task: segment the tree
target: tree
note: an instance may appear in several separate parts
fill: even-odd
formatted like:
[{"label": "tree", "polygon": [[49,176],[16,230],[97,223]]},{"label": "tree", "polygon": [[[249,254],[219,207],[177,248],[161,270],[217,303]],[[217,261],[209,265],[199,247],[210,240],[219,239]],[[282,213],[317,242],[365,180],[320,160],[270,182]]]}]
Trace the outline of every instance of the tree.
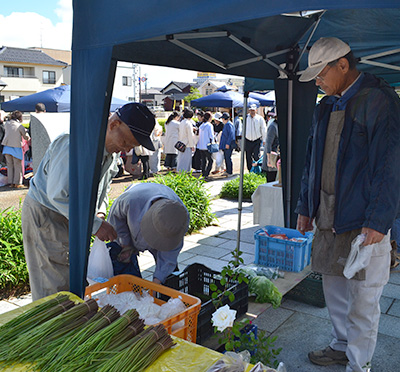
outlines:
[{"label": "tree", "polygon": [[191,87],[190,90],[190,94],[187,95],[184,99],[184,101],[190,104],[191,101],[198,98],[202,97],[202,96],[197,88]]}]

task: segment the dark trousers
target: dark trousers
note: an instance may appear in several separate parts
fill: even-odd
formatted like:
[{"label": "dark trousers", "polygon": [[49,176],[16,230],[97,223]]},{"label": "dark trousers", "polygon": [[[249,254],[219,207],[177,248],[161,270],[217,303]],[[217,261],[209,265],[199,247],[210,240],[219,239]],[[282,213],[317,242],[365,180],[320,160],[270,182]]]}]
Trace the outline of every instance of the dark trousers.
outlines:
[{"label": "dark trousers", "polygon": [[274,182],[276,180],[277,172],[278,171],[267,171],[266,174],[267,178],[267,182]]},{"label": "dark trousers", "polygon": [[201,158],[201,168],[202,174],[204,178],[208,177],[209,174],[212,168],[213,163],[212,154],[207,150],[200,150]]},{"label": "dark trousers", "polygon": [[114,275],[127,274],[136,276],[142,278],[138,262],[137,255],[133,253],[130,258],[130,262],[125,263],[118,261],[118,256],[122,249],[122,247],[116,242],[111,242],[106,244],[110,248],[109,252],[112,262],[114,271]]},{"label": "dark trousers", "polygon": [[177,154],[166,154],[166,156],[164,164],[165,167],[176,168],[177,166]]},{"label": "dark trousers", "polygon": [[201,170],[201,159],[200,150],[196,148],[195,152],[192,158],[192,168],[196,170]]},{"label": "dark trousers", "polygon": [[233,169],[232,160],[231,158],[233,149],[231,148],[229,149],[225,149],[223,150],[224,154],[224,158],[226,166],[226,172],[231,175],[233,173]]},{"label": "dark trousers", "polygon": [[148,154],[147,156],[140,155],[139,158],[141,160],[143,168],[143,173],[141,179],[145,179],[149,178],[149,158]]},{"label": "dark trousers", "polygon": [[245,141],[245,147],[246,163],[248,170],[249,171],[250,171],[252,167],[252,163],[258,161],[260,157],[261,138],[258,139],[254,141],[251,141],[246,138]]}]

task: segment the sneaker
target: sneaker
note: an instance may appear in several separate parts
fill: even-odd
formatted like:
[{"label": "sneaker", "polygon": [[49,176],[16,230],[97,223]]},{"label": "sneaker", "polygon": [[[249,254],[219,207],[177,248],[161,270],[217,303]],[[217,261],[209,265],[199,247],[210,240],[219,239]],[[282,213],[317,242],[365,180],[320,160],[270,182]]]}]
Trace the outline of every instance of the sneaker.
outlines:
[{"label": "sneaker", "polygon": [[214,174],[212,175],[217,174],[221,172],[219,170],[215,170],[210,173],[212,174]]},{"label": "sneaker", "polygon": [[232,176],[233,175],[226,172],[222,173],[224,174],[221,174],[222,177],[226,177],[227,178]]},{"label": "sneaker", "polygon": [[348,359],[345,352],[341,351],[334,350],[329,346],[325,348],[326,349],[311,352],[308,354],[309,360],[313,363],[317,365],[324,366],[332,365],[334,364],[347,365]]}]

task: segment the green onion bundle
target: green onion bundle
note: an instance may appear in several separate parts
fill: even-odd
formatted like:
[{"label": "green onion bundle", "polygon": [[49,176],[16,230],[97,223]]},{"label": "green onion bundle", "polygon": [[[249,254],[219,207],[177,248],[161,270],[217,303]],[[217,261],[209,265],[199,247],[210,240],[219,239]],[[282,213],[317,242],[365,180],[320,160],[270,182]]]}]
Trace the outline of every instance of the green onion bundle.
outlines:
[{"label": "green onion bundle", "polygon": [[64,365],[64,360],[68,360],[68,356],[73,353],[76,348],[83,343],[93,335],[100,330],[111,324],[113,322],[119,317],[119,312],[112,306],[107,305],[97,313],[103,315],[99,318],[95,316],[88,322],[89,324],[76,333],[71,337],[65,340],[65,343],[59,347],[52,350],[46,355],[41,358],[36,365],[35,369],[38,367],[43,372],[48,372],[52,371],[57,372],[60,370],[60,366]]},{"label": "green onion bundle", "polygon": [[69,299],[68,295],[59,295],[52,299],[39,304],[32,308],[28,310],[11,320],[0,327],[0,335],[7,329],[12,328],[19,325],[27,320],[35,317],[41,313],[46,311],[51,308]]},{"label": "green onion bundle", "polygon": [[163,325],[159,325],[154,327],[151,326],[133,339],[125,344],[131,342],[131,345],[115,355],[99,367],[98,372],[129,372],[140,371],[143,369],[133,369],[132,366],[148,365],[156,360],[150,359],[148,353],[150,349],[148,349],[160,339],[168,334]]},{"label": "green onion bundle", "polygon": [[6,327],[3,332],[0,333],[0,353],[7,347],[11,341],[24,333],[29,331],[53,318],[69,309],[74,306],[74,302],[70,300],[65,301],[47,309],[25,320],[18,324],[16,324],[12,327]]},{"label": "green onion bundle", "polygon": [[148,349],[144,350],[138,355],[133,363],[130,367],[130,371],[134,372],[135,371],[143,371],[159,357],[164,351],[168,349],[174,345],[173,341],[170,335],[166,334],[158,340],[155,344],[151,345]]},{"label": "green onion bundle", "polygon": [[[8,350],[5,350],[0,353],[0,359],[9,361],[18,360],[19,362],[32,361],[38,356],[37,349],[37,345],[42,345],[44,341],[50,338],[55,333],[61,331],[70,324],[91,312],[97,311],[98,306],[95,300],[91,299],[83,303],[77,305],[67,311],[48,321],[24,333],[12,341],[9,345]],[[6,353],[4,357],[4,352]]]},{"label": "green onion bundle", "polygon": [[[110,355],[114,355],[119,352],[123,351],[130,339],[131,343],[135,336],[143,332],[144,328],[144,321],[141,319],[136,319],[135,321],[118,334],[114,334],[107,346],[102,350],[96,349],[96,351],[90,354],[90,357],[83,361],[79,364],[74,365],[75,369],[81,372],[89,372],[96,371],[100,368],[101,364],[107,361],[110,357]],[[85,358],[81,358],[81,360]]]},{"label": "green onion bundle", "polygon": [[[91,363],[91,359],[93,359],[95,353],[100,351],[106,349],[115,335],[119,335],[125,329],[134,321],[139,318],[139,313],[134,309],[130,309],[125,314],[103,329],[96,333],[82,344],[77,347],[64,361],[62,367],[60,367],[59,372],[68,372],[74,369],[78,369],[78,364]],[[87,360],[84,360],[84,356],[87,356]]]}]

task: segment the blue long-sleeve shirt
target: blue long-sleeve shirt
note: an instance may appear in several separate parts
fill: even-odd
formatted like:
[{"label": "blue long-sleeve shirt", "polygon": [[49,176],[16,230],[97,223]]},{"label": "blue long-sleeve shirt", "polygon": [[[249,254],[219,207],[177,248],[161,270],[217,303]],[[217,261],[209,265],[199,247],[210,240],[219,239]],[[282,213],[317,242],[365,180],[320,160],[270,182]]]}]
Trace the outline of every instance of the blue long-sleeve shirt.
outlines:
[{"label": "blue long-sleeve shirt", "polygon": [[[142,235],[140,225],[143,217],[150,208],[153,202],[159,199],[166,199],[178,201],[185,205],[172,189],[164,185],[152,183],[142,183],[131,186],[115,200],[110,210],[108,218],[108,222],[112,224],[118,235],[117,242],[122,246],[128,246],[134,248],[138,251],[143,252],[147,250],[152,254],[156,262],[156,267],[153,277],[158,279],[162,282],[173,272],[177,264],[177,258],[183,246],[183,238],[179,245],[174,249],[170,251],[164,251],[162,252],[152,248],[147,244]],[[188,214],[188,223],[189,221],[189,212]]]},{"label": "blue long-sleeve shirt", "polygon": [[226,149],[226,145],[229,145],[231,149],[232,144],[235,140],[235,129],[231,121],[228,121],[224,126],[223,130],[222,131],[220,142],[219,149],[222,150]]}]

